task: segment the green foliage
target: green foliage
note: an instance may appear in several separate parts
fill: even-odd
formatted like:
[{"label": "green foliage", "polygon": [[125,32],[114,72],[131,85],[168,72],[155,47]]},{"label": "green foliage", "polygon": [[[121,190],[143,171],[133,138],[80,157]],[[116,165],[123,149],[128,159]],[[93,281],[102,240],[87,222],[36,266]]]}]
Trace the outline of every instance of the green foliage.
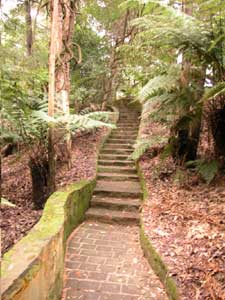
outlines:
[{"label": "green foliage", "polygon": [[225,95],[225,82],[220,82],[218,83],[212,87],[207,89],[204,94],[201,100],[202,102],[206,102],[206,101],[218,98],[218,97],[223,95],[224,97]]},{"label": "green foliage", "polygon": [[138,140],[136,144],[134,146],[135,150],[134,151],[131,155],[131,158],[134,160],[138,160],[145,152],[151,148],[158,147],[159,147],[160,144],[163,144],[167,142],[167,138],[160,136],[153,136],[149,139],[143,140]]},{"label": "green foliage", "polygon": [[186,165],[190,167],[195,167],[196,170],[206,182],[208,184],[210,184],[217,174],[219,169],[219,166],[217,161],[215,160],[208,161],[202,160],[197,160],[193,161],[189,161]]},{"label": "green foliage", "polygon": [[152,79],[144,86],[140,92],[139,96],[139,100],[142,102],[154,96],[167,93],[168,96],[170,92],[172,92],[178,88],[178,83],[180,72],[179,73],[180,69],[179,66],[174,66],[172,67],[171,67],[167,74],[157,76]]},{"label": "green foliage", "polygon": [[69,120],[69,127],[72,132],[81,131],[91,130],[96,128],[103,127],[115,128],[115,125],[109,123],[105,123],[109,120],[107,113],[105,112],[96,112],[92,113],[89,113],[85,115],[70,115]]}]

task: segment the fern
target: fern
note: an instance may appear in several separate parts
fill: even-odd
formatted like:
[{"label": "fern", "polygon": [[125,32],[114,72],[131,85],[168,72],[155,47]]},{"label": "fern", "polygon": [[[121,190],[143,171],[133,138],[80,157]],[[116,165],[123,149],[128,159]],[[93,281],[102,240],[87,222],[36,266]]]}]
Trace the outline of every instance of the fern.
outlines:
[{"label": "fern", "polygon": [[143,140],[138,140],[136,144],[134,146],[135,150],[134,151],[131,155],[131,159],[136,160],[137,160],[149,149],[156,146],[159,146],[159,144],[163,144],[163,143],[167,142],[168,139],[164,137],[160,136],[152,136],[151,139]]},{"label": "fern", "polygon": [[199,101],[204,102],[217,98],[219,96],[224,95],[225,97],[225,82],[220,82],[218,83],[214,86],[213,87],[206,90],[201,100]]},{"label": "fern", "polygon": [[179,72],[178,71],[179,67],[176,67],[177,72],[168,72],[168,74],[157,76],[150,80],[142,89],[139,94],[139,99],[141,103],[145,102],[148,99],[154,96],[159,95],[163,93],[168,93],[172,92],[177,89],[179,76]]},{"label": "fern", "polygon": [[101,113],[97,114],[98,113],[94,113],[90,115],[90,114],[82,116],[80,115],[71,115],[69,118],[69,127],[72,132],[89,130],[92,129],[102,127],[116,128],[116,126],[112,124],[103,122],[103,121],[96,120],[92,117],[99,117]]},{"label": "fern", "polygon": [[109,122],[110,116],[110,112],[100,112],[96,111],[98,112],[91,112],[85,115],[86,116],[89,118],[93,119],[94,120],[102,121],[103,122],[107,122],[105,123]]},{"label": "fern", "polygon": [[196,160],[194,161],[190,161],[186,163],[186,166],[191,166],[195,167],[196,170],[206,182],[208,184],[210,184],[215,177],[218,172],[219,168],[218,162],[215,160],[208,161],[202,160]]}]

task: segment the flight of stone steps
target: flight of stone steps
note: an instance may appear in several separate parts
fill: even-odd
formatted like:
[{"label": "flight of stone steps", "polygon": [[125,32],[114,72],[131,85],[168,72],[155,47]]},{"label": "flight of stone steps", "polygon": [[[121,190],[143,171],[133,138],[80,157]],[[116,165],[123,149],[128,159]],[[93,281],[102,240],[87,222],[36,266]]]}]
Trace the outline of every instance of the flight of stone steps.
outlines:
[{"label": "flight of stone steps", "polygon": [[97,183],[91,202],[91,208],[86,213],[86,219],[91,220],[97,220],[102,222],[111,223],[115,222],[119,224],[139,224],[139,216],[138,212],[140,205],[140,201],[142,194],[135,164],[129,157],[133,150],[132,144],[133,145],[137,136],[139,124],[139,115],[136,111],[126,108],[120,108],[120,116],[117,124],[117,128],[113,130],[111,134],[100,153],[98,164],[98,172]]}]

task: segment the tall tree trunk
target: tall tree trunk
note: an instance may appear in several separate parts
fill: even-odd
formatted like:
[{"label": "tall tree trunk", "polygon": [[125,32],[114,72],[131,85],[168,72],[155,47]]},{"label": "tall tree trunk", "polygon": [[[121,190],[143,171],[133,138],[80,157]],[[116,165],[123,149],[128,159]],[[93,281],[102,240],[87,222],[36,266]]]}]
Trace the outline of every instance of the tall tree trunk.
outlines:
[{"label": "tall tree trunk", "polygon": [[[51,17],[51,30],[50,43],[49,66],[49,77],[48,100],[48,113],[50,117],[54,116],[55,96],[55,78],[56,62],[58,46],[59,41],[58,40],[59,7],[59,0],[52,0],[51,7],[52,12]],[[49,127],[48,144],[48,156],[49,168],[48,189],[48,193],[50,194],[55,191],[55,160],[54,137],[54,131],[52,127]]]},{"label": "tall tree trunk", "polygon": [[[191,115],[193,119],[188,123],[186,128],[180,128],[179,124],[190,112],[190,108],[180,112],[181,117],[180,118],[175,126],[175,130],[176,138],[172,138],[173,156],[175,161],[181,164],[191,160],[195,160],[197,156],[197,152],[200,136],[202,120],[202,110],[200,106],[195,112],[195,116]],[[198,90],[195,95],[191,93],[188,97],[194,97],[198,101],[202,96],[204,90],[204,86],[205,78],[206,68],[201,69],[201,78],[198,80],[192,78],[191,71],[191,64],[189,60],[184,55],[182,64],[182,68],[181,81],[183,90],[189,89],[189,84],[191,80],[195,80],[198,86]],[[192,1],[188,0],[182,0],[182,11],[188,15],[192,15]]]},{"label": "tall tree trunk", "polygon": [[[58,40],[59,42],[57,51],[58,55],[57,65],[56,72],[56,97],[55,110],[63,114],[67,120],[70,113],[69,109],[69,105],[70,99],[69,100],[70,90],[70,61],[74,57],[72,49],[72,40],[74,29],[76,9],[76,1],[65,0],[61,5],[59,9],[59,16],[58,25],[59,29],[58,36]],[[64,152],[67,157],[68,165],[70,168],[71,164],[71,138],[68,126],[67,123],[64,132],[66,136],[66,143],[63,143]]]},{"label": "tall tree trunk", "polygon": [[28,56],[32,55],[33,37],[32,26],[31,9],[31,0],[25,0],[24,2],[25,8],[25,12],[26,30],[26,42],[27,52]]}]

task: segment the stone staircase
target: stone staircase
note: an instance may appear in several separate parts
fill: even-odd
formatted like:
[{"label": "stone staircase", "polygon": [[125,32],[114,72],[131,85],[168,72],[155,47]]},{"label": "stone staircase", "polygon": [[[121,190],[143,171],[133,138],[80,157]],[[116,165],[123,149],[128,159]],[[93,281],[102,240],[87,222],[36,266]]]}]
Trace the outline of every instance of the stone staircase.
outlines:
[{"label": "stone staircase", "polygon": [[142,197],[142,191],[140,187],[139,180],[134,162],[129,158],[131,153],[133,152],[133,145],[137,136],[139,124],[139,116],[138,112],[121,107],[119,120],[116,129],[112,131],[111,135],[105,144],[99,156],[97,184],[91,201],[91,207],[86,213],[86,220],[96,220],[107,223],[130,224],[139,224],[139,214],[140,200]]}]

